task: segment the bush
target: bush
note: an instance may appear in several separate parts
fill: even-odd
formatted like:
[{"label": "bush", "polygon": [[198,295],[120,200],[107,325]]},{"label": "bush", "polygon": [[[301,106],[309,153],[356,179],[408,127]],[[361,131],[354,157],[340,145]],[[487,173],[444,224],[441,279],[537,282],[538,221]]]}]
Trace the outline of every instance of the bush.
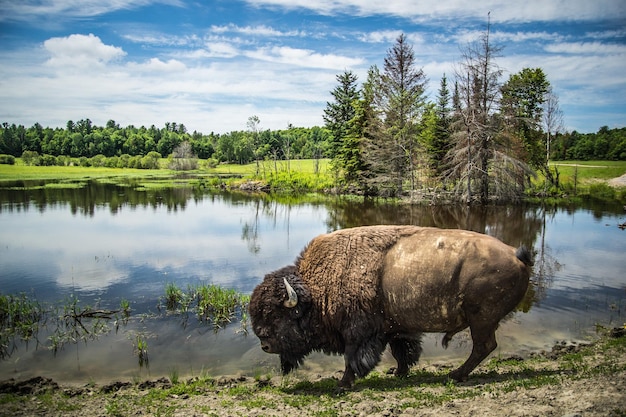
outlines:
[{"label": "bush", "polygon": [[322,191],[333,186],[333,179],[327,175],[296,172],[279,171],[279,172],[270,174],[268,178],[268,183],[272,189],[303,191]]},{"label": "bush", "polygon": [[119,158],[117,167],[120,168],[127,168],[129,167],[129,163],[131,156],[128,154],[122,154]]},{"label": "bush", "polygon": [[152,151],[142,158],[141,163],[141,168],[146,169],[159,169],[159,161],[161,158],[161,154],[157,152],[153,151]]},{"label": "bush", "polygon": [[40,158],[40,165],[43,166],[54,166],[58,165],[58,161],[56,156],[45,154]]},{"label": "bush", "polygon": [[80,157],[80,166],[83,167],[91,167],[91,162],[90,158],[84,157]]},{"label": "bush", "polygon": [[616,193],[615,189],[604,183],[599,183],[597,184],[593,184],[589,186],[589,197],[598,200],[607,201],[611,201],[616,199]]},{"label": "bush", "polygon": [[119,157],[115,156],[113,156],[108,158],[107,158],[105,162],[105,166],[108,168],[118,168],[119,162]]},{"label": "bush", "polygon": [[1,154],[0,155],[0,164],[13,165],[15,164],[15,157],[11,155]]},{"label": "bush", "polygon": [[69,166],[74,165],[72,158],[68,156],[62,155],[60,155],[56,157],[58,166]]},{"label": "bush", "polygon": [[91,158],[91,165],[94,167],[103,167],[105,166],[106,158],[104,155],[100,154],[96,155]]},{"label": "bush", "polygon": [[37,151],[28,151],[28,150],[23,152],[21,157],[24,164],[24,165],[35,166],[40,165],[40,157]]}]

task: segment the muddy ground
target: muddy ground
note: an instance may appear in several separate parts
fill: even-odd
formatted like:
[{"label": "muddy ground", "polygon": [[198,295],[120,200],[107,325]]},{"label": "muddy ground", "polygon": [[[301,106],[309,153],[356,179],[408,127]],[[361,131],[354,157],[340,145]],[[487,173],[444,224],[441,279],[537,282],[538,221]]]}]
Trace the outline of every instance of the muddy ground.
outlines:
[{"label": "muddy ground", "polygon": [[299,371],[296,376],[285,379],[279,376],[241,376],[195,379],[173,383],[167,378],[143,382],[117,381],[104,385],[62,386],[49,379],[39,377],[24,381],[0,381],[0,416],[290,416],[557,416],[561,417],[626,416],[626,328],[614,329],[614,334],[591,344],[559,343],[550,351],[532,353],[527,357],[492,358],[484,363],[471,374],[469,380],[461,383],[452,383],[446,376],[452,364],[439,364],[414,367],[407,378],[399,379],[391,375],[376,373],[361,380],[350,391],[337,391],[336,381],[341,375],[340,371],[330,375],[317,375]]},{"label": "muddy ground", "polygon": [[[446,376],[452,365],[445,363],[414,367],[407,378],[399,379],[389,375],[375,373],[359,381],[352,390],[338,391],[336,381],[342,377],[340,370],[329,376],[299,371],[296,375],[285,379],[279,376],[226,376],[173,382],[166,378],[146,381],[114,381],[108,384],[60,385],[48,378],[38,377],[22,381],[10,380],[0,381],[0,416],[82,416],[86,417],[127,416],[274,416],[283,417],[308,416],[474,416],[481,417],[526,416],[589,417],[601,416],[626,417],[626,322],[624,327],[615,329],[602,339],[587,345],[562,342],[548,352],[536,352],[527,357],[493,358],[480,365],[465,382],[453,383]],[[607,181],[612,187],[626,186],[626,175]]]}]

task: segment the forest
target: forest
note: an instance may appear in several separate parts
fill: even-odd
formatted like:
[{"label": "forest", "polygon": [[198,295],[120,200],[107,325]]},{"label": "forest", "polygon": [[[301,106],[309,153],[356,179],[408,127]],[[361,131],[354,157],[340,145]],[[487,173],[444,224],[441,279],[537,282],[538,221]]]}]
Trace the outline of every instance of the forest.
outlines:
[{"label": "forest", "polygon": [[281,130],[262,130],[261,120],[255,115],[249,116],[245,129],[222,134],[189,132],[183,123],[169,122],[162,127],[121,127],[112,119],[103,126],[96,126],[88,119],[67,122],[65,128],[44,127],[37,123],[29,128],[6,122],[0,127],[0,163],[10,163],[19,156],[26,165],[68,165],[78,161],[82,165],[143,168],[157,168],[159,159],[175,155],[185,149],[186,155],[208,161],[209,166],[225,162],[244,164],[256,161],[329,158],[338,185],[358,189],[363,195],[398,196],[425,189],[440,189],[467,203],[518,199],[538,172],[558,188],[558,175],[552,175],[548,162],[556,160],[626,160],[626,128],[609,129],[606,125],[595,133],[565,132],[557,95],[541,68],[525,68],[502,82],[503,71],[496,63],[503,47],[492,44],[488,25],[483,35],[463,50],[454,74],[442,76],[435,100],[429,100],[426,91],[428,80],[422,68],[418,67],[413,48],[401,34],[385,56],[382,68],[372,64],[362,84],[349,69],[336,76],[337,83],[323,112],[324,126],[305,128],[290,125]]}]

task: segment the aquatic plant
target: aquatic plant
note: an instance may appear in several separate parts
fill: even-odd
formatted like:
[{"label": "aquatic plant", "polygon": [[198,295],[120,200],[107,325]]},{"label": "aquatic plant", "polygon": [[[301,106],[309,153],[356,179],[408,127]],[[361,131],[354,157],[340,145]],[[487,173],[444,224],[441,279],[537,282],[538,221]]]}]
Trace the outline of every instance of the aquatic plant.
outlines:
[{"label": "aquatic plant", "polygon": [[135,342],[134,347],[135,353],[138,357],[139,366],[141,367],[146,366],[146,368],[149,364],[148,349],[148,345],[147,341],[143,336],[138,334],[135,338]]},{"label": "aquatic plant", "polygon": [[175,310],[183,298],[183,293],[181,289],[177,285],[173,283],[167,283],[165,289],[165,298],[164,296],[166,308],[169,311]]},{"label": "aquatic plant", "polygon": [[22,293],[18,295],[8,295],[0,294],[0,359],[4,359],[10,356],[13,351],[16,347],[17,340],[27,341],[36,336],[39,330],[40,324],[46,314],[41,304]]}]

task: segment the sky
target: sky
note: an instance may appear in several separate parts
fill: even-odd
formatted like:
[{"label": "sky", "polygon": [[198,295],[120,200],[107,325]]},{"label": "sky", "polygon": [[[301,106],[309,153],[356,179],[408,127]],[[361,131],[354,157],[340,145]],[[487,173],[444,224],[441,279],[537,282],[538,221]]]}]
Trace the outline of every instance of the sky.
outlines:
[{"label": "sky", "polygon": [[360,86],[372,64],[382,69],[385,57],[399,35],[403,32],[414,50],[416,66],[426,73],[428,98],[435,100],[443,74],[452,83],[463,52],[485,32],[489,15],[491,42],[502,49],[495,62],[503,71],[502,82],[525,68],[542,68],[558,98],[566,130],[592,134],[602,127],[617,128],[626,126],[626,0],[488,0],[473,2],[465,0],[19,0],[0,0],[0,123],[65,127],[68,120],[90,119],[95,125],[104,126],[110,119],[122,126],[164,126],[166,122],[183,123],[189,132],[220,133],[247,129],[248,117],[258,116],[260,129],[286,129],[289,125],[307,127],[324,125],[323,110],[332,98],[330,93],[338,84],[336,77],[346,71],[355,72]]}]

